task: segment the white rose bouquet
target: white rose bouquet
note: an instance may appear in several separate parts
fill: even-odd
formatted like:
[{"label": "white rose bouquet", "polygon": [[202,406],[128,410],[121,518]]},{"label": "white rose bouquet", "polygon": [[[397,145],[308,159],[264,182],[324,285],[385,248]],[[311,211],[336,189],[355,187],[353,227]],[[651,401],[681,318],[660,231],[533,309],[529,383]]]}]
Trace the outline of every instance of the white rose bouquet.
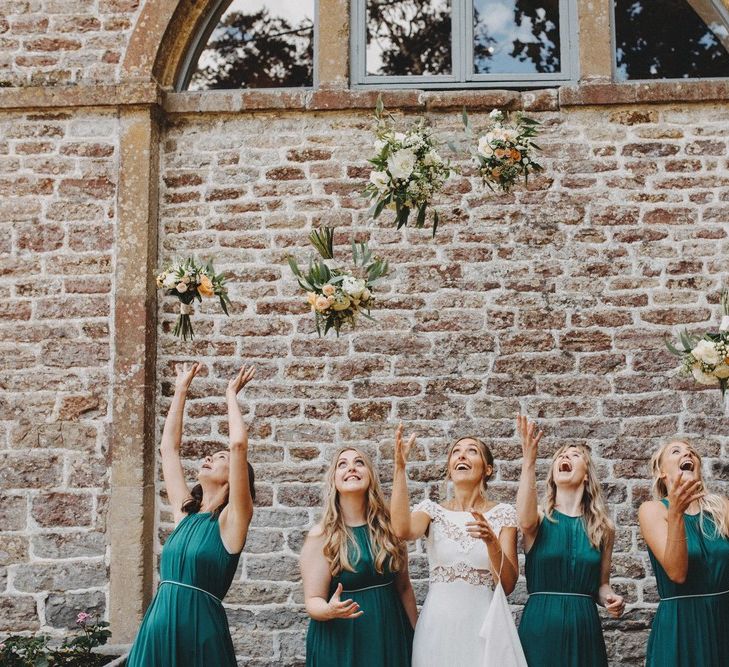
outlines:
[{"label": "white rose bouquet", "polygon": [[162,290],[168,295],[176,297],[180,302],[180,313],[173,334],[177,337],[182,336],[183,340],[193,339],[194,335],[190,317],[193,312],[193,303],[196,299],[201,302],[204,297],[209,298],[218,297],[223,311],[228,316],[227,306],[230,302],[225,285],[225,275],[215,273],[212,261],[202,264],[198,263],[193,257],[182,261],[175,261],[157,275],[156,279],[157,287]]},{"label": "white rose bouquet", "polygon": [[[416,211],[416,227],[422,228],[425,223],[427,210],[450,176],[456,171],[449,161],[442,158],[438,152],[438,145],[430,129],[422,119],[404,133],[396,130],[394,119],[390,114],[385,118],[383,100],[379,97],[375,111],[376,125],[374,146],[376,153],[369,161],[374,166],[363,194],[373,202],[370,214],[376,220],[385,208],[395,210],[397,229],[406,225],[412,212]],[[438,212],[433,210],[433,236],[436,232],[439,219]]]},{"label": "white rose bouquet", "polygon": [[[492,191],[497,190],[508,193],[521,177],[527,183],[529,174],[543,171],[543,167],[534,160],[533,155],[536,150],[541,150],[533,140],[538,134],[538,121],[517,113],[512,123],[504,112],[495,109],[489,114],[490,124],[485,133],[478,138],[476,146],[471,146],[471,152],[478,166],[480,175],[483,181]],[[463,118],[467,136],[472,139],[473,130],[464,107]]]},{"label": "white rose bouquet", "polygon": [[680,334],[680,348],[674,345],[667,339],[666,344],[669,350],[681,359],[680,374],[687,376],[692,376],[699,384],[718,386],[724,396],[729,382],[729,291],[724,290],[721,297],[722,309],[722,320],[718,331],[706,333],[702,336],[694,336],[685,331]]},{"label": "white rose bouquet", "polygon": [[310,261],[308,270],[305,274],[301,271],[293,257],[289,257],[289,264],[300,285],[307,293],[307,302],[315,315],[317,331],[320,337],[333,328],[338,336],[343,325],[347,324],[354,329],[358,315],[372,319],[370,312],[374,304],[374,284],[389,273],[388,262],[373,256],[366,243],[352,243],[353,268],[349,269],[338,267],[330,267],[325,260],[333,260],[333,229],[326,227],[311,232],[309,239],[322,258]]}]

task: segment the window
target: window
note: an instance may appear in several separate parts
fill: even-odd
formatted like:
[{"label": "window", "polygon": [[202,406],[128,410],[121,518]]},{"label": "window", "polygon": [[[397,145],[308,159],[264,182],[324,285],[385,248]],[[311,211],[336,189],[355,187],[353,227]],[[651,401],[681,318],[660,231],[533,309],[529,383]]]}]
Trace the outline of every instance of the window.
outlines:
[{"label": "window", "polygon": [[315,0],[227,0],[219,3],[212,12],[209,20],[197,36],[183,69],[178,89],[201,90],[252,88],[302,87],[313,85]]},{"label": "window", "polygon": [[437,87],[501,86],[524,87],[562,82],[576,78],[576,49],[573,0],[354,0],[352,4],[352,79],[355,84],[391,85],[398,87]]},{"label": "window", "polygon": [[721,0],[614,0],[616,76],[617,80],[729,77],[729,13],[721,4]]}]

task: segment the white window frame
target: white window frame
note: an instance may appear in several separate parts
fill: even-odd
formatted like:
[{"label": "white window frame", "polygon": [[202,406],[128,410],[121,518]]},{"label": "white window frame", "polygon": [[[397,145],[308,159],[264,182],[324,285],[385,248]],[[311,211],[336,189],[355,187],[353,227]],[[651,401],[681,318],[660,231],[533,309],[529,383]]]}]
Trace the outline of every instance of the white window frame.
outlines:
[{"label": "white window frame", "polygon": [[[638,83],[638,84],[667,82],[700,81],[710,82],[715,81],[724,81],[729,79],[729,74],[725,77],[705,77],[685,78],[681,77],[673,78],[650,78],[646,79],[630,78],[622,79],[618,77],[617,48],[616,19],[615,13],[616,9],[616,4],[615,0],[610,0],[611,9],[610,9],[612,64],[612,80],[617,83],[625,84]],[[722,4],[721,0],[709,0],[722,18],[729,31],[729,9]]]},{"label": "white window frame", "polygon": [[[211,7],[207,17],[201,24],[189,45],[176,79],[174,88],[175,92],[186,92],[191,78],[195,70],[201,54],[207,45],[212,33],[217,26],[222,16],[233,0],[218,0]],[[319,0],[314,0],[313,33],[313,80],[311,86],[265,88],[222,89],[211,91],[199,91],[203,92],[221,92],[225,90],[288,90],[293,91],[312,90],[318,87],[318,76],[319,32]]]},{"label": "white window frame", "polygon": [[353,87],[364,88],[374,86],[378,88],[483,88],[496,87],[522,88],[555,86],[578,82],[579,75],[579,62],[576,0],[559,0],[561,57],[562,71],[558,73],[530,74],[477,74],[473,72],[474,61],[473,52],[473,0],[451,0],[452,10],[452,73],[447,75],[430,75],[396,76],[368,75],[366,71],[366,0],[352,0],[350,16],[350,74]]}]

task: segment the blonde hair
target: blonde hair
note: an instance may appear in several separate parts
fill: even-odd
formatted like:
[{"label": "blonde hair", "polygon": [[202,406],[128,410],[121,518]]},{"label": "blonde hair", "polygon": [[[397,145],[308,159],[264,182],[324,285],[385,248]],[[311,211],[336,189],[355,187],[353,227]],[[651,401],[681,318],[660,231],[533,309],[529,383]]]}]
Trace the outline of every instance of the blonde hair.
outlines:
[{"label": "blonde hair", "polygon": [[[720,535],[729,539],[729,511],[726,500],[718,494],[707,494],[698,500],[700,512],[700,522],[702,533],[706,536],[716,537]],[[666,451],[672,444],[679,443],[686,445],[692,454],[697,457],[699,464],[697,471],[703,487],[703,478],[701,472],[701,457],[693,446],[685,440],[673,440],[661,446],[652,456],[650,462],[652,477],[652,494],[655,500],[662,500],[668,496],[668,489],[665,481],[661,476],[661,460]],[[714,525],[711,533],[705,529],[705,515],[711,516]]]},{"label": "blonde hair", "polygon": [[[458,444],[465,440],[471,440],[475,442],[484,466],[484,474],[479,489],[482,498],[486,500],[486,494],[489,480],[493,474],[494,458],[490,448],[480,439],[474,436],[467,435],[459,438],[452,442],[447,451],[446,466],[446,471],[445,475],[446,483],[450,480],[450,461],[453,450]],[[487,475],[485,471],[488,466],[492,467],[492,472]]]},{"label": "blonde hair", "polygon": [[601,550],[613,530],[613,525],[609,517],[603,497],[602,491],[591,456],[591,451],[587,446],[567,444],[560,447],[553,456],[547,480],[547,487],[545,509],[545,516],[549,521],[557,522],[553,515],[556,497],[556,484],[554,480],[554,462],[568,449],[575,448],[580,452],[586,464],[586,478],[582,500],[582,516],[589,541],[595,549]]},{"label": "blonde hair", "polygon": [[323,553],[328,562],[331,575],[336,577],[342,570],[353,571],[349,555],[350,547],[354,547],[357,561],[360,555],[358,546],[349,527],[345,523],[341,511],[339,497],[335,482],[336,467],[341,454],[347,451],[355,451],[363,460],[370,476],[370,481],[366,499],[366,514],[370,537],[372,554],[376,571],[382,575],[386,564],[392,573],[399,570],[404,566],[403,543],[395,535],[392,528],[389,511],[384,499],[378,475],[369,457],[360,449],[353,447],[343,447],[335,455],[326,474],[325,483],[325,495],[322,522],[324,540]]}]

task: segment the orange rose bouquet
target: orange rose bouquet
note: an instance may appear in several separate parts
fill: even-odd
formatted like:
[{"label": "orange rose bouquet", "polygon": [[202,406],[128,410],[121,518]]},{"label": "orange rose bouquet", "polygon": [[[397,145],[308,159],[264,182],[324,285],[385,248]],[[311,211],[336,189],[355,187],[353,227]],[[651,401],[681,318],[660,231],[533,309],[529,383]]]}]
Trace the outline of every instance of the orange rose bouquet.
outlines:
[{"label": "orange rose bouquet", "polygon": [[[527,117],[520,113],[515,114],[513,121],[502,111],[495,109],[489,114],[490,124],[485,133],[479,137],[476,146],[471,149],[474,159],[478,165],[479,173],[484,183],[492,190],[498,190],[509,193],[519,179],[523,178],[526,185],[529,174],[543,171],[543,167],[534,160],[534,152],[541,149],[533,140],[538,134],[538,121]],[[464,108],[463,121],[469,138],[473,137],[473,130],[467,114]]]},{"label": "orange rose bouquet", "polygon": [[216,274],[211,260],[202,265],[193,258],[189,258],[185,260],[173,262],[157,275],[156,280],[158,289],[164,290],[167,295],[176,297],[180,303],[179,316],[173,334],[176,338],[181,336],[184,340],[195,338],[190,316],[194,313],[193,304],[195,300],[202,302],[203,297],[208,298],[218,297],[223,311],[228,316],[227,307],[230,303],[225,285],[225,274]]}]

